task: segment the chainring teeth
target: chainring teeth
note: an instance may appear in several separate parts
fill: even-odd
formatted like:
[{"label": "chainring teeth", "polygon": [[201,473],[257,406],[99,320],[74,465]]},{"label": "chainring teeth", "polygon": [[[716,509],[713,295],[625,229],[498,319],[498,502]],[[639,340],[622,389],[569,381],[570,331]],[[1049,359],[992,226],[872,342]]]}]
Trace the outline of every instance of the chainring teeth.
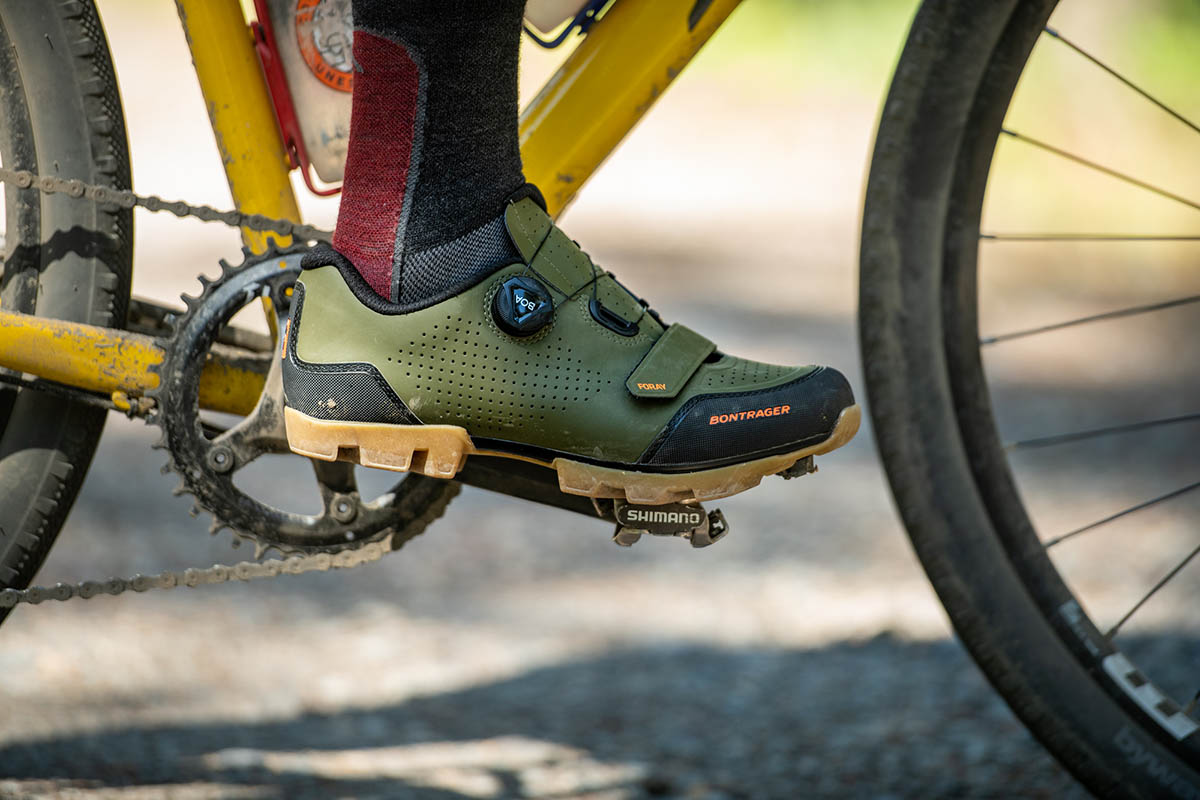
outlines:
[{"label": "chainring teeth", "polygon": [[[324,519],[287,513],[254,499],[232,483],[233,470],[226,474],[216,473],[202,462],[188,467],[192,460],[188,452],[203,446],[196,386],[183,377],[190,372],[197,382],[199,371],[187,367],[195,362],[196,348],[210,346],[227,320],[261,292],[231,293],[213,319],[202,319],[211,298],[230,283],[251,275],[254,268],[270,261],[292,258],[308,250],[304,245],[280,248],[272,243],[267,252],[257,255],[243,247],[244,262],[236,266],[221,258],[221,275],[214,279],[202,274],[198,279],[201,289],[199,295],[181,294],[186,310],[169,320],[171,333],[165,344],[156,342],[163,355],[161,362],[148,368],[159,377],[158,385],[144,393],[156,403],[146,422],[160,427],[161,434],[151,447],[167,451],[168,458],[162,469],[164,474],[173,472],[181,478],[172,493],[178,496],[189,495],[193,498],[192,515],[205,511],[214,519],[208,530],[214,535],[225,529],[232,531],[235,547],[245,540],[255,545],[256,559],[271,549],[286,555],[356,549],[392,534],[392,528],[360,513],[355,519],[367,518],[369,529],[361,535],[355,535],[354,526],[337,523],[337,529],[310,546],[274,538],[269,525],[281,516],[293,523],[305,519]],[[265,513],[252,515],[253,526],[239,523],[238,517],[248,516],[243,503],[236,502],[239,494]],[[222,508],[222,498],[233,510]],[[247,301],[232,309],[233,302]]]},{"label": "chainring teeth", "polygon": [[151,447],[168,451],[167,463],[162,466],[163,475],[174,471],[181,476],[175,494],[191,494],[197,498],[193,510],[207,511],[215,517],[209,532],[231,528],[237,541],[246,539],[255,543],[257,560],[270,548],[286,554],[285,560],[212,567],[105,580],[0,591],[0,609],[13,607],[17,603],[38,603],[48,600],[88,599],[102,594],[115,595],[130,590],[164,589],[208,584],[350,567],[379,559],[386,552],[400,547],[443,513],[446,506],[459,488],[456,484],[447,484],[432,498],[425,498],[420,514],[406,518],[402,531],[385,531],[373,538],[341,543],[334,554],[330,548],[297,548],[265,543],[252,535],[239,531],[206,506],[188,483],[187,470],[181,470],[173,452],[163,410],[168,407],[172,355],[177,357],[179,325],[202,307],[213,286],[234,278],[253,262],[295,255],[305,249],[303,245],[280,247],[274,234],[279,233],[300,240],[331,241],[331,232],[285,220],[163,200],[159,197],[139,195],[131,191],[23,171],[15,171],[0,165],[0,182],[23,189],[33,188],[47,195],[65,192],[70,197],[83,197],[104,207],[142,208],[223,223],[235,228],[245,228],[266,234],[267,252],[259,257],[243,246],[243,263],[236,267],[221,259],[221,277],[215,280],[202,276],[200,296],[183,295],[182,300],[187,310],[166,320],[172,332],[165,348],[158,340],[153,343],[163,354],[159,363],[148,365],[148,369],[159,377],[158,385],[145,391],[147,423],[159,426],[161,434]]}]

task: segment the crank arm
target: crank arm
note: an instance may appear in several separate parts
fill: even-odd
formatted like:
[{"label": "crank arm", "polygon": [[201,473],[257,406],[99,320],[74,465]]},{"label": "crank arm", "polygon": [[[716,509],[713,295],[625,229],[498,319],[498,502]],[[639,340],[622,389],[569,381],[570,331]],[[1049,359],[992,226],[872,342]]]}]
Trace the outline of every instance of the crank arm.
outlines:
[{"label": "crank arm", "polygon": [[556,472],[548,468],[517,460],[479,455],[472,455],[454,479],[467,485],[574,512],[596,519],[602,518],[591,498],[564,493],[560,490]]},{"label": "crank arm", "polygon": [[[111,396],[118,405],[131,406],[130,398],[139,398],[149,389],[158,387],[159,377],[153,368],[162,362],[162,352],[151,335],[0,310],[0,367],[37,376],[53,382]],[[200,407],[216,411],[245,415],[252,411],[261,395],[270,358],[217,345],[200,379]]]}]

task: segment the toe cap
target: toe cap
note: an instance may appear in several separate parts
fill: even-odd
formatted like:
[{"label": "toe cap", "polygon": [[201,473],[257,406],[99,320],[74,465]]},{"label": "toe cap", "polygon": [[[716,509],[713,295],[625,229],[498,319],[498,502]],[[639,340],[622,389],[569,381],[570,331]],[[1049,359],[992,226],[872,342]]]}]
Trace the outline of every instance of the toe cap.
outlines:
[{"label": "toe cap", "polygon": [[822,366],[797,379],[772,388],[748,392],[707,394],[694,397],[684,404],[639,460],[642,465],[671,468],[715,466],[802,448],[822,442],[832,434],[841,413],[855,402],[849,382],[838,370]]}]

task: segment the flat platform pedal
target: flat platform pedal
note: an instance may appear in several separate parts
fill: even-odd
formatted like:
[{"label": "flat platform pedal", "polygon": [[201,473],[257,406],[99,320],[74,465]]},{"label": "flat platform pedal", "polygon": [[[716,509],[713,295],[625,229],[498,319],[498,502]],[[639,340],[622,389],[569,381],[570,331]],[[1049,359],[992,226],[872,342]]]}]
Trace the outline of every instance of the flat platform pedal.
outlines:
[{"label": "flat platform pedal", "polygon": [[817,472],[818,468],[815,463],[814,456],[810,455],[796,461],[793,465],[782,471],[777,474],[787,480],[800,477]]}]

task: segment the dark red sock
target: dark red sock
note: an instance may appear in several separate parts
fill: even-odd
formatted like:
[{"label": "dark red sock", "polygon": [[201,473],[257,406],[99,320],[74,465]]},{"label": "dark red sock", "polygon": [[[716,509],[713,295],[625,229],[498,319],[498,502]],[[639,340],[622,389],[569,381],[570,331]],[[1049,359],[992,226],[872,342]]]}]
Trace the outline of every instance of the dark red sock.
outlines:
[{"label": "dark red sock", "polygon": [[517,58],[523,0],[353,0],[355,69],[351,127],[345,179],[334,244],[382,299],[410,307],[426,305],[461,291],[516,258],[502,226],[505,199],[524,184],[517,135]]}]

